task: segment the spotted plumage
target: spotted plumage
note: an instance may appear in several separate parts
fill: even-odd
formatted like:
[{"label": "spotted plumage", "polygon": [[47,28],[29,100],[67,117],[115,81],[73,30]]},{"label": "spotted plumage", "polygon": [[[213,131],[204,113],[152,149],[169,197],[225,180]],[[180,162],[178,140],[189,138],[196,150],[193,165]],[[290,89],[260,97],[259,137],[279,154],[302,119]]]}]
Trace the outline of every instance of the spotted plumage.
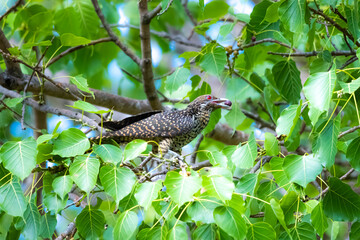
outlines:
[{"label": "spotted plumage", "polygon": [[[175,152],[180,153],[182,147],[191,142],[207,125],[212,111],[218,108],[230,109],[232,103],[226,99],[221,99],[208,95],[204,95],[197,98],[192,102],[185,109],[181,110],[165,111],[166,112],[156,111],[145,113],[130,117],[118,122],[104,122],[104,127],[113,131],[109,132],[102,137],[102,143],[108,143],[115,141],[120,144],[124,144],[136,139],[142,139],[148,141],[152,141],[157,143],[151,143],[153,146],[153,152],[158,152],[158,143],[163,154],[171,150]],[[99,142],[99,137],[90,139],[95,142]]]}]

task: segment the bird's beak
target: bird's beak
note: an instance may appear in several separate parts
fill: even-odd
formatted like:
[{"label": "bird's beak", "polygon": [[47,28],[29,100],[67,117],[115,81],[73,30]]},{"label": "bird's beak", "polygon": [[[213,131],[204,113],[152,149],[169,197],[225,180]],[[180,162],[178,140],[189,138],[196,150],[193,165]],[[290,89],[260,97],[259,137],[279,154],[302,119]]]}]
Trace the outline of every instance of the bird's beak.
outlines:
[{"label": "bird's beak", "polygon": [[229,100],[225,98],[217,98],[219,99],[215,99],[211,102],[214,103],[216,108],[223,108],[221,109],[231,110],[232,102]]}]

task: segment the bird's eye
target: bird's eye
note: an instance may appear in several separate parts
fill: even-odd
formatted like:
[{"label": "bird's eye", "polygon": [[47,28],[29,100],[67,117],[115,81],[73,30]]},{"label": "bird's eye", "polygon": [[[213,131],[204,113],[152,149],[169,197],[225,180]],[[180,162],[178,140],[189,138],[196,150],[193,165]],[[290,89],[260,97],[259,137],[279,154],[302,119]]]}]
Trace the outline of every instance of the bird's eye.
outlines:
[{"label": "bird's eye", "polygon": [[209,95],[205,97],[207,98],[205,99],[211,100],[212,98],[213,97]]}]

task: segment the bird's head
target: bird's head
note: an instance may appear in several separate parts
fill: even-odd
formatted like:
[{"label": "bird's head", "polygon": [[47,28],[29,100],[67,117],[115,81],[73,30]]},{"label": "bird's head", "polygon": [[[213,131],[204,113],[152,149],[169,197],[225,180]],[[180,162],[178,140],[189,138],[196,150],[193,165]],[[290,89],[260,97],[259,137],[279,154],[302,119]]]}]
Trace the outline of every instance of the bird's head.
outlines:
[{"label": "bird's head", "polygon": [[230,110],[232,105],[232,103],[230,100],[223,98],[218,98],[212,95],[204,95],[197,97],[195,100],[190,103],[188,107],[191,108],[204,110],[208,110],[212,111],[219,108]]}]

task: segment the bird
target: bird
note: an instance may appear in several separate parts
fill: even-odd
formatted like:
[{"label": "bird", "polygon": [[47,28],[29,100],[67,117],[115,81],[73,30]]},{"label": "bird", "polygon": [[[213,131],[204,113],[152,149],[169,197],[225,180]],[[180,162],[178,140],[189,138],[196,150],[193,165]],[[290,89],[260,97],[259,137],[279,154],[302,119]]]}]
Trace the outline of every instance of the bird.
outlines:
[{"label": "bird", "polygon": [[[211,113],[215,110],[220,108],[230,110],[232,103],[230,100],[223,98],[218,98],[212,95],[202,95],[193,100],[186,108],[181,110],[159,111],[153,111],[144,113],[126,118],[120,121],[107,121],[103,122],[103,127],[111,130],[103,135],[100,143],[110,143],[114,141],[121,145],[128,143],[136,139],[142,139],[149,142],[153,146],[152,151],[154,154],[160,152],[162,156],[170,151],[180,155],[182,147],[186,145],[199,135],[204,128],[208,125]],[[99,136],[89,140],[97,143],[101,140]]]}]

